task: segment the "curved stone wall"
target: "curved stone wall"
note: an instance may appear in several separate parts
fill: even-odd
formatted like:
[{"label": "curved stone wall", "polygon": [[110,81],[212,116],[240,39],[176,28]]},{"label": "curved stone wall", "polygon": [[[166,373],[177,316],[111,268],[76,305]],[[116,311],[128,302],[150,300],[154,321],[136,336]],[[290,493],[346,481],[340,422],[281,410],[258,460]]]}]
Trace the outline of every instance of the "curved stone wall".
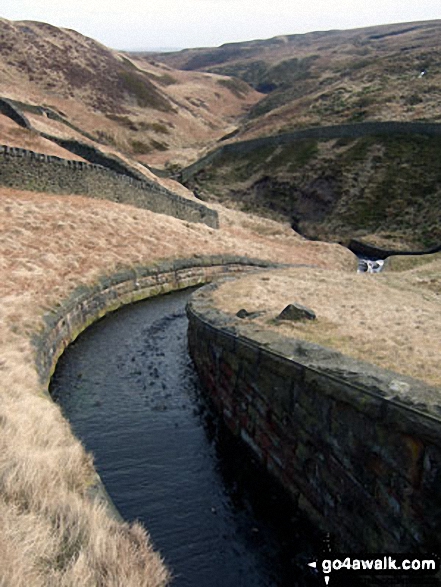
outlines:
[{"label": "curved stone wall", "polygon": [[209,153],[191,165],[183,169],[180,174],[180,180],[184,183],[223,154],[246,154],[260,147],[286,145],[304,139],[314,139],[323,140],[339,138],[358,138],[371,135],[416,135],[437,136],[441,135],[441,124],[431,123],[388,121],[384,122],[371,122],[307,128],[292,132],[231,143],[222,146]]},{"label": "curved stone wall", "polygon": [[258,330],[251,323],[222,313],[215,309],[211,295],[215,285],[203,288],[194,294],[188,305],[190,353],[208,395],[232,432],[244,440],[263,464],[287,489],[300,508],[323,530],[331,533],[340,551],[387,552],[439,551],[441,544],[441,404],[438,390],[428,387],[423,383],[360,361],[349,359],[339,353],[302,341],[285,338],[273,332]]},{"label": "curved stone wall", "polygon": [[[139,267],[103,278],[92,287],[80,287],[63,303],[44,317],[45,325],[41,331],[35,335],[33,342],[36,354],[36,366],[42,388],[42,393],[49,397],[48,387],[58,359],[66,348],[83,330],[106,314],[124,305],[173,291],[206,283],[222,275],[245,271],[259,267],[276,267],[273,264],[258,260],[232,256],[209,256],[197,258],[184,259],[154,264],[150,266]],[[119,514],[109,497],[98,475],[95,482],[90,488],[90,494],[93,499],[98,499],[104,503],[112,516],[121,519]]]},{"label": "curved stone wall", "polygon": [[34,338],[33,342],[36,350],[36,361],[38,373],[43,387],[47,388],[52,373],[59,357],[67,346],[84,330],[91,324],[108,313],[124,305],[173,291],[204,284],[219,276],[259,268],[274,268],[279,266],[265,261],[243,257],[227,255],[228,256],[204,256],[157,263],[148,266],[134,267],[125,271],[101,278],[95,285],[90,287],[82,286],[76,289],[69,298],[44,317],[45,326]]},{"label": "curved stone wall", "polygon": [[8,187],[59,194],[75,194],[129,204],[158,213],[167,214],[186,221],[203,223],[217,229],[219,225],[217,212],[199,203],[185,198],[157,185],[129,177],[95,164],[61,158],[38,153],[24,149],[0,145],[0,184]]}]

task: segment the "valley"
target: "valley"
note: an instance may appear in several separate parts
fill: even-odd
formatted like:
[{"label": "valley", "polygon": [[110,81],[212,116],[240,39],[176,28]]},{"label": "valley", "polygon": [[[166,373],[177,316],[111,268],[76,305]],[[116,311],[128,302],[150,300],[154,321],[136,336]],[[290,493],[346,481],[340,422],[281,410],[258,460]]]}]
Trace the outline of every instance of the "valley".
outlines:
[{"label": "valley", "polygon": [[[357,258],[347,247],[352,239],[400,252],[437,248],[441,240],[441,113],[440,20],[339,31],[326,31],[167,53],[119,52],[75,31],[39,22],[0,20],[0,393],[2,400],[0,414],[0,584],[12,587],[164,587],[172,578],[146,527],[120,519],[108,500],[92,459],[47,391],[59,355],[89,325],[122,305],[227,277],[204,317],[193,315],[193,345],[201,361],[200,369],[212,393],[214,368],[204,354],[210,345],[225,359],[215,365],[225,393],[258,391],[260,368],[270,404],[249,407],[245,417],[233,403],[228,426],[243,436],[253,451],[262,440],[264,455],[272,432],[287,428],[289,462],[295,417],[305,428],[295,464],[312,479],[311,493],[298,499],[299,507],[322,527],[339,481],[337,462],[351,446],[347,505],[362,528],[364,521],[351,498],[366,480],[372,525],[366,539],[371,546],[398,544],[389,534],[388,516],[401,520],[395,511],[406,511],[405,526],[398,526],[408,546],[425,547],[435,535],[427,517],[419,518],[422,503],[433,509],[439,499],[435,485],[441,470],[437,361],[441,284],[440,255],[387,256],[382,274],[356,274]],[[336,433],[332,445],[335,469],[330,472],[330,495],[318,492],[320,467],[308,439],[318,429]],[[297,297],[314,305],[318,320],[312,325],[278,322],[278,314]],[[303,393],[298,414],[284,418],[294,404],[292,369],[293,356],[301,385],[306,372],[314,397],[326,396],[326,408]],[[351,428],[374,433],[370,453]],[[272,465],[282,483],[293,480],[277,466],[277,454]],[[248,270],[252,275],[230,287],[230,278]],[[361,360],[370,359],[369,375],[360,371]],[[334,399],[326,395],[329,376]],[[395,429],[388,429],[389,408]],[[236,369],[249,380],[236,380]],[[261,438],[253,437],[262,422]],[[230,350],[241,348],[239,360]]]}]

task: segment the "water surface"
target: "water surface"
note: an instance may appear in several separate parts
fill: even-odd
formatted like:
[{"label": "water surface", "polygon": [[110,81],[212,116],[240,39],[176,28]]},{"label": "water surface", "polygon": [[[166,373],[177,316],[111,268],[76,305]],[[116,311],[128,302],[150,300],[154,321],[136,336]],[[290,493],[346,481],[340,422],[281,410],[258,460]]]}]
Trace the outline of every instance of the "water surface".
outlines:
[{"label": "water surface", "polygon": [[187,291],[172,294],[126,307],[94,324],[69,347],[59,362],[51,386],[51,393],[71,423],[76,434],[94,455],[96,467],[117,508],[126,520],[140,520],[147,528],[155,545],[174,574],[173,587],[298,587],[323,584],[306,565],[317,552],[318,544],[306,522],[298,517],[286,497],[235,439],[225,430],[203,401],[195,372],[187,352],[185,303],[189,295]]}]

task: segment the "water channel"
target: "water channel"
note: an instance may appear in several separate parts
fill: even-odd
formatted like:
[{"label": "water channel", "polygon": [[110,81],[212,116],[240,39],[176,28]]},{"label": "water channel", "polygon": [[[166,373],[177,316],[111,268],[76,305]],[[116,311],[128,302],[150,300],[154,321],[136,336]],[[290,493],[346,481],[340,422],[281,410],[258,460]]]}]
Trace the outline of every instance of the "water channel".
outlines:
[{"label": "water channel", "polygon": [[306,587],[323,584],[323,578],[316,576],[306,564],[322,553],[323,543],[306,521],[295,512],[286,497],[253,460],[243,447],[228,434],[204,402],[187,350],[185,304],[191,292],[185,291],[142,302],[122,309],[93,325],[70,346],[60,360],[51,383],[51,392],[87,449],[94,454],[96,467],[115,505],[126,520],[139,519],[148,530],[156,549],[160,551],[174,576],[171,587]]}]

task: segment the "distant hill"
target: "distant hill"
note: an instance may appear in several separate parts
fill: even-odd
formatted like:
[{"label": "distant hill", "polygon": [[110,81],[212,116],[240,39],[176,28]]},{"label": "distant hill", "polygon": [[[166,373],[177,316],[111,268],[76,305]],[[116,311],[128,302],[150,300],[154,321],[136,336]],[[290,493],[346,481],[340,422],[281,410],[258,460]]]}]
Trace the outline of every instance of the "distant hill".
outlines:
[{"label": "distant hill", "polygon": [[158,55],[156,59],[173,67],[185,70],[212,72],[239,77],[267,96],[251,108],[238,136],[244,138],[292,130],[303,127],[375,120],[410,120],[441,121],[440,99],[441,95],[441,20],[432,21],[379,26],[345,31],[316,32],[300,35],[281,36],[266,40],[226,44],[218,48],[196,49]]},{"label": "distant hill", "polygon": [[[355,139],[302,140],[283,147],[263,145],[253,150],[237,151],[215,159],[187,183],[204,200],[217,200],[234,207],[289,220],[294,228],[310,238],[348,242],[353,236],[387,247],[422,248],[439,244],[441,240],[441,163],[438,137],[382,135]],[[344,31],[337,30],[275,37],[271,39],[227,44],[218,48],[192,49],[155,56],[157,60],[182,70],[221,73],[248,83],[265,96],[252,106],[237,130],[228,136],[223,144],[283,133],[303,128],[375,121],[408,121],[441,122],[441,20],[380,26]]]},{"label": "distant hill", "polygon": [[[143,164],[174,172],[219,145],[308,127],[372,121],[427,121],[441,123],[441,20],[340,31],[317,32],[170,53],[118,52],[76,32],[37,22],[11,22],[0,18],[0,97],[9,98],[28,118],[34,130],[24,129],[0,115],[0,142],[64,156],[65,141],[57,145],[47,140],[48,135],[83,142],[114,155],[143,174],[150,173]],[[428,247],[438,245],[441,238],[441,163],[438,137],[383,136],[355,139],[307,140],[283,147],[265,147],[236,156],[217,159],[187,184],[201,199],[221,201],[235,207],[290,221],[295,229],[312,238],[345,242],[356,236],[384,246]],[[176,189],[188,192],[174,182]]]},{"label": "distant hill", "polygon": [[[162,165],[169,159],[187,162],[197,157],[200,151],[237,126],[237,121],[262,96],[243,81],[231,87],[229,79],[222,75],[176,71],[152,58],[131,56],[108,48],[74,31],[55,27],[45,23],[25,21],[16,23],[0,18],[0,95],[29,105],[50,107],[70,123],[92,136],[96,141],[123,151],[145,162]],[[36,119],[37,113],[29,113],[43,131],[72,134],[68,127],[59,127],[47,120]]]},{"label": "distant hill", "polygon": [[225,205],[280,220],[288,220],[296,231],[310,238],[347,244],[354,237],[384,248],[395,249],[421,250],[441,244],[441,137],[414,135],[379,135],[359,138],[344,138],[327,140],[303,139],[286,145],[274,146],[262,145],[250,151],[225,152],[185,184],[203,200],[220,202]]}]

